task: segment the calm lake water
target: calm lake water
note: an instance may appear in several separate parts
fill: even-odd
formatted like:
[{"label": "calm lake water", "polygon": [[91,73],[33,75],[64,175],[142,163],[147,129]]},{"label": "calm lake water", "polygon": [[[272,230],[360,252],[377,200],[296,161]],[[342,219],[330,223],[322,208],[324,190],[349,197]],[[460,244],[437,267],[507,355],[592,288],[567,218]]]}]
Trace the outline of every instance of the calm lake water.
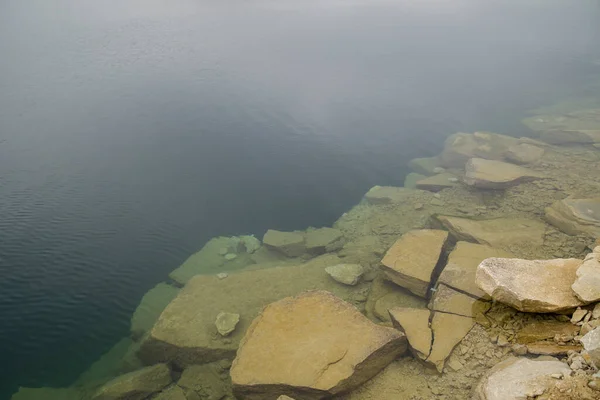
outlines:
[{"label": "calm lake water", "polygon": [[268,228],[293,229],[329,225],[375,184],[401,185],[411,158],[438,154],[445,137],[457,131],[492,130],[515,135],[529,133],[519,122],[526,110],[573,96],[593,95],[589,81],[600,74],[600,4],[596,1],[489,1],[465,0],[387,1],[178,1],[3,0],[0,6],[0,370],[0,398],[7,398],[19,386],[65,386],[128,331],[130,315],[144,294],[212,236],[251,233],[261,236]]}]

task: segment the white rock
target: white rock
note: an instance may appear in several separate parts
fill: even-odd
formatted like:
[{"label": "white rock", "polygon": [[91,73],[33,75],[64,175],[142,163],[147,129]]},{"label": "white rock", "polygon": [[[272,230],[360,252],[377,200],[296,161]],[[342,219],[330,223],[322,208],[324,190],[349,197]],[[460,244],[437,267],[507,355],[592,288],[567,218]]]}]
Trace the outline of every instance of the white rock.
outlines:
[{"label": "white rock", "polygon": [[216,276],[220,279],[224,279],[228,277],[228,274],[226,273],[218,273]]},{"label": "white rock", "polygon": [[229,261],[233,260],[237,258],[237,255],[232,253],[229,253],[224,256],[225,260]]},{"label": "white rock", "polygon": [[361,265],[357,264],[338,264],[340,265],[331,266],[324,269],[334,280],[343,284],[350,285],[356,285],[364,273],[364,269]]},{"label": "white rock", "polygon": [[235,330],[236,327],[239,322],[240,318],[240,314],[220,312],[217,316],[215,322],[215,326],[217,327],[217,331],[223,336],[227,336],[228,335]]},{"label": "white rock", "polygon": [[600,246],[595,248],[593,252],[587,255],[583,262],[576,272],[577,278],[573,284],[572,289],[575,293],[577,297],[586,303],[596,302],[600,300]]},{"label": "white rock", "polygon": [[581,342],[588,353],[591,356],[592,360],[596,367],[600,367],[600,326],[591,331],[581,338]]}]

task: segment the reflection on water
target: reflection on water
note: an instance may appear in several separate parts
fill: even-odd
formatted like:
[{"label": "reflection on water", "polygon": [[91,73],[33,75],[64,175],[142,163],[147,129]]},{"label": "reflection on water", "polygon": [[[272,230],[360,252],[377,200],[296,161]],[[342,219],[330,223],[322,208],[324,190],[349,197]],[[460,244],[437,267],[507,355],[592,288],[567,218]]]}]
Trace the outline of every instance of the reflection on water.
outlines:
[{"label": "reflection on water", "polygon": [[[8,56],[0,68],[0,173],[2,218],[0,268],[3,278],[0,299],[2,359],[13,368],[2,376],[2,396],[20,399],[123,398],[131,388],[159,398],[220,398],[285,395],[298,399],[342,394],[348,399],[434,398],[467,399],[485,371],[510,355],[551,354],[565,360],[580,374],[561,383],[575,387],[574,396],[593,396],[592,361],[575,338],[590,332],[600,323],[591,311],[573,323],[559,313],[559,300],[546,301],[549,315],[507,297],[491,305],[489,293],[475,281],[477,266],[489,256],[529,259],[582,258],[593,249],[600,227],[593,210],[599,207],[600,117],[597,10],[593,2],[568,7],[560,2],[481,4],[477,2],[364,3],[360,2],[223,4],[139,2],[69,5],[60,14],[42,2],[26,7],[9,1],[0,15],[0,38],[0,47]],[[530,342],[521,338],[540,321],[552,326]],[[584,305],[570,289],[565,289],[575,306]],[[562,363],[542,371],[561,374]]]}]

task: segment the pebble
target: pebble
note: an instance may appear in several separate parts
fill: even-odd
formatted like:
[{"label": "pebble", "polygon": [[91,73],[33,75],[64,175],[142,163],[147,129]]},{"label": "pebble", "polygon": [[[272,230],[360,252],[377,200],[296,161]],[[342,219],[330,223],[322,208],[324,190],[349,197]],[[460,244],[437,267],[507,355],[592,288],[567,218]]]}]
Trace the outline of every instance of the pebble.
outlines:
[{"label": "pebble", "polygon": [[224,258],[228,261],[229,261],[233,260],[237,258],[237,255],[232,253],[229,253],[224,256]]},{"label": "pebble", "polygon": [[433,169],[433,172],[437,174],[444,173],[445,171],[445,169],[441,167],[437,167]]},{"label": "pebble", "polygon": [[219,279],[224,279],[228,277],[228,274],[226,273],[219,273],[216,275],[218,278]]},{"label": "pebble", "polygon": [[450,177],[452,178],[448,178],[448,181],[453,183],[457,183],[459,180],[459,179],[455,177]]}]

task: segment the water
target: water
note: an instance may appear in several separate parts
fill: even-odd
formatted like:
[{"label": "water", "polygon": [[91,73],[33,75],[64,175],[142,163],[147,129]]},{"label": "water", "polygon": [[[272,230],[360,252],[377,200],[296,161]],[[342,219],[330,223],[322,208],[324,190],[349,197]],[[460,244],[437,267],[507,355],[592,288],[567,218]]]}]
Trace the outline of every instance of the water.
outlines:
[{"label": "water", "polygon": [[438,154],[446,136],[454,132],[486,129],[520,135],[529,133],[519,122],[525,110],[572,96],[590,96],[589,80],[599,73],[600,8],[597,2],[508,1],[338,2],[258,1],[254,2],[158,1],[4,1],[0,6],[0,338],[0,398],[6,398],[19,386],[65,386],[128,331],[129,319],[141,296],[213,236],[246,233],[261,235],[269,228],[290,229],[329,225],[375,184],[401,185],[411,158]]}]

